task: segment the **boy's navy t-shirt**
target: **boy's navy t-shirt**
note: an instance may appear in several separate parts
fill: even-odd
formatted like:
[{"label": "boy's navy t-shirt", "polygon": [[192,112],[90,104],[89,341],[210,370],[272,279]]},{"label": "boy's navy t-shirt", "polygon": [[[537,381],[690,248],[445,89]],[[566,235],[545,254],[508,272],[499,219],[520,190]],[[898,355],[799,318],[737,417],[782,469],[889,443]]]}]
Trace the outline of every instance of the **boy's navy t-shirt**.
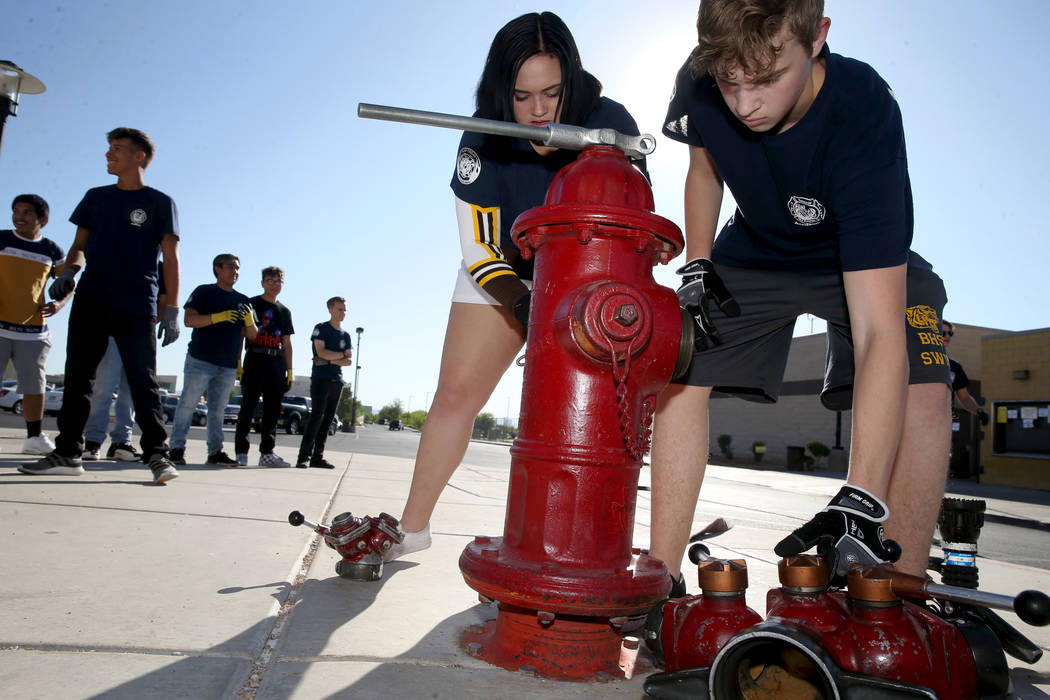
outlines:
[{"label": "boy's navy t-shirt", "polygon": [[[317,358],[317,351],[313,341],[321,340],[325,349],[340,353],[351,347],[351,337],[347,332],[333,327],[329,322],[323,322],[315,325],[311,335],[311,348],[313,357]],[[342,381],[342,366],[331,364],[313,365],[312,378],[333,381]]]},{"label": "boy's navy t-shirt", "polygon": [[716,238],[711,258],[720,264],[748,268],[824,272],[832,268],[847,271],[883,268],[907,263],[913,228],[912,202],[901,114],[890,88],[869,65],[830,52],[826,44],[822,53],[826,70],[824,83],[806,114],[788,130],[779,134],[752,132],[730,111],[711,75],[696,76],[687,62],[679,71],[663,131],[669,138],[706,149],[723,181],[727,184],[739,208]]},{"label": "boy's navy t-shirt", "polygon": [[[193,329],[187,353],[197,359],[223,367],[236,368],[241,346],[241,335],[244,325],[240,322],[223,322]],[[184,303],[183,308],[192,308],[199,314],[208,315],[237,308],[240,304],[250,304],[250,298],[234,290],[227,291],[214,284],[198,285]]]},{"label": "boy's navy t-shirt", "polygon": [[102,301],[108,309],[122,313],[155,316],[158,288],[158,259],[161,253],[160,242],[166,234],[179,235],[176,208],[172,198],[150,186],[134,190],[123,190],[114,185],[89,189],[71,216],[70,223],[90,230],[85,250],[86,264],[77,289]]}]

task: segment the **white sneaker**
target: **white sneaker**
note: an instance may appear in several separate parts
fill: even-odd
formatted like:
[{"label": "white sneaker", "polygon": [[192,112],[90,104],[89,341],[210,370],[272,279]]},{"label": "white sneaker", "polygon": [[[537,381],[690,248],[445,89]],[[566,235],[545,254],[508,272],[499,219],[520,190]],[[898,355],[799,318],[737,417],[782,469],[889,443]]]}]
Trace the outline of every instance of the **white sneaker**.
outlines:
[{"label": "white sneaker", "polygon": [[22,451],[25,454],[32,454],[45,455],[50,453],[55,450],[55,446],[52,440],[45,434],[42,433],[33,437],[27,437],[24,441]]},{"label": "white sneaker", "polygon": [[247,453],[236,453],[236,460],[239,466],[243,467],[247,466]]},{"label": "white sneaker", "polygon": [[399,531],[403,532],[404,538],[400,544],[395,543],[384,555],[384,561],[389,562],[411,553],[427,549],[431,546],[431,538],[430,527],[429,522],[424,529],[416,532],[405,532],[399,527]]},{"label": "white sneaker", "polygon": [[260,454],[259,467],[291,467],[292,465],[274,453]]}]

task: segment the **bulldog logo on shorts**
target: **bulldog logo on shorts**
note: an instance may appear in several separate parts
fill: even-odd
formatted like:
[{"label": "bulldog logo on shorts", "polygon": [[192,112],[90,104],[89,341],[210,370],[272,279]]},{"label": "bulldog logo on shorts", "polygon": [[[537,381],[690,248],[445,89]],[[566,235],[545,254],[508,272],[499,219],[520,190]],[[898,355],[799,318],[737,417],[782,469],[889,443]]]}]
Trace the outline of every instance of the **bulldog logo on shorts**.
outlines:
[{"label": "bulldog logo on shorts", "polygon": [[147,219],[147,214],[143,209],[139,208],[140,209],[133,210],[130,215],[130,224],[139,228]]},{"label": "bulldog logo on shorts", "polygon": [[819,223],[824,220],[826,213],[824,206],[814,198],[796,196],[792,196],[789,200],[787,204],[789,211],[797,224],[801,226],[811,226]]},{"label": "bulldog logo on shorts", "polygon": [[481,170],[481,160],[477,153],[472,149],[467,147],[462,147],[458,155],[456,171],[457,178],[462,184],[467,185],[471,184],[479,177]]}]

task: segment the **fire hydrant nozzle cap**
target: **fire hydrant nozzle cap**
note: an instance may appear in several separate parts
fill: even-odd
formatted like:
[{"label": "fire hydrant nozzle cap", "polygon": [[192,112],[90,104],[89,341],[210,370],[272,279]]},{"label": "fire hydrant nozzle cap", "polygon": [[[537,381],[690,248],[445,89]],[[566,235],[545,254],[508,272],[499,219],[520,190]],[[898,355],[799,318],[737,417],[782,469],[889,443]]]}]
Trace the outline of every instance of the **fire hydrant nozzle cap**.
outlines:
[{"label": "fire hydrant nozzle cap", "polygon": [[790,588],[813,588],[826,587],[829,579],[828,567],[827,562],[823,557],[811,555],[798,555],[781,559],[778,565],[778,572],[781,585]]},{"label": "fire hydrant nozzle cap", "polygon": [[892,565],[880,565],[868,567],[854,566],[847,575],[847,587],[849,598],[858,601],[877,603],[890,603],[899,601],[900,597],[893,590],[893,574]]},{"label": "fire hydrant nozzle cap", "polygon": [[700,587],[705,593],[712,592],[737,592],[746,590],[748,586],[747,566],[745,560],[741,559],[726,560],[716,559],[710,559],[698,565],[698,582]]}]

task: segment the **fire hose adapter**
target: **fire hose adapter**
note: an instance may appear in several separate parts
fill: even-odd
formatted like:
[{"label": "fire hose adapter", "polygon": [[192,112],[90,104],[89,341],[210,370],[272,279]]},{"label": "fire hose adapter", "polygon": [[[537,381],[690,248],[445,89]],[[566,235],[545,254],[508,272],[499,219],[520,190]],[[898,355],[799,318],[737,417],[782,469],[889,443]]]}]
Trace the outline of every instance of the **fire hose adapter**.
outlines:
[{"label": "fire hose adapter", "polygon": [[322,536],[326,545],[339,553],[342,559],[336,563],[335,570],[340,577],[358,581],[374,581],[382,579],[384,556],[394,544],[402,543],[404,537],[399,528],[399,521],[385,512],[379,515],[358,517],[347,511],[334,517],[330,525],[326,526],[310,522],[298,511],[293,511],[288,518],[290,525],[297,526],[306,524]]}]

